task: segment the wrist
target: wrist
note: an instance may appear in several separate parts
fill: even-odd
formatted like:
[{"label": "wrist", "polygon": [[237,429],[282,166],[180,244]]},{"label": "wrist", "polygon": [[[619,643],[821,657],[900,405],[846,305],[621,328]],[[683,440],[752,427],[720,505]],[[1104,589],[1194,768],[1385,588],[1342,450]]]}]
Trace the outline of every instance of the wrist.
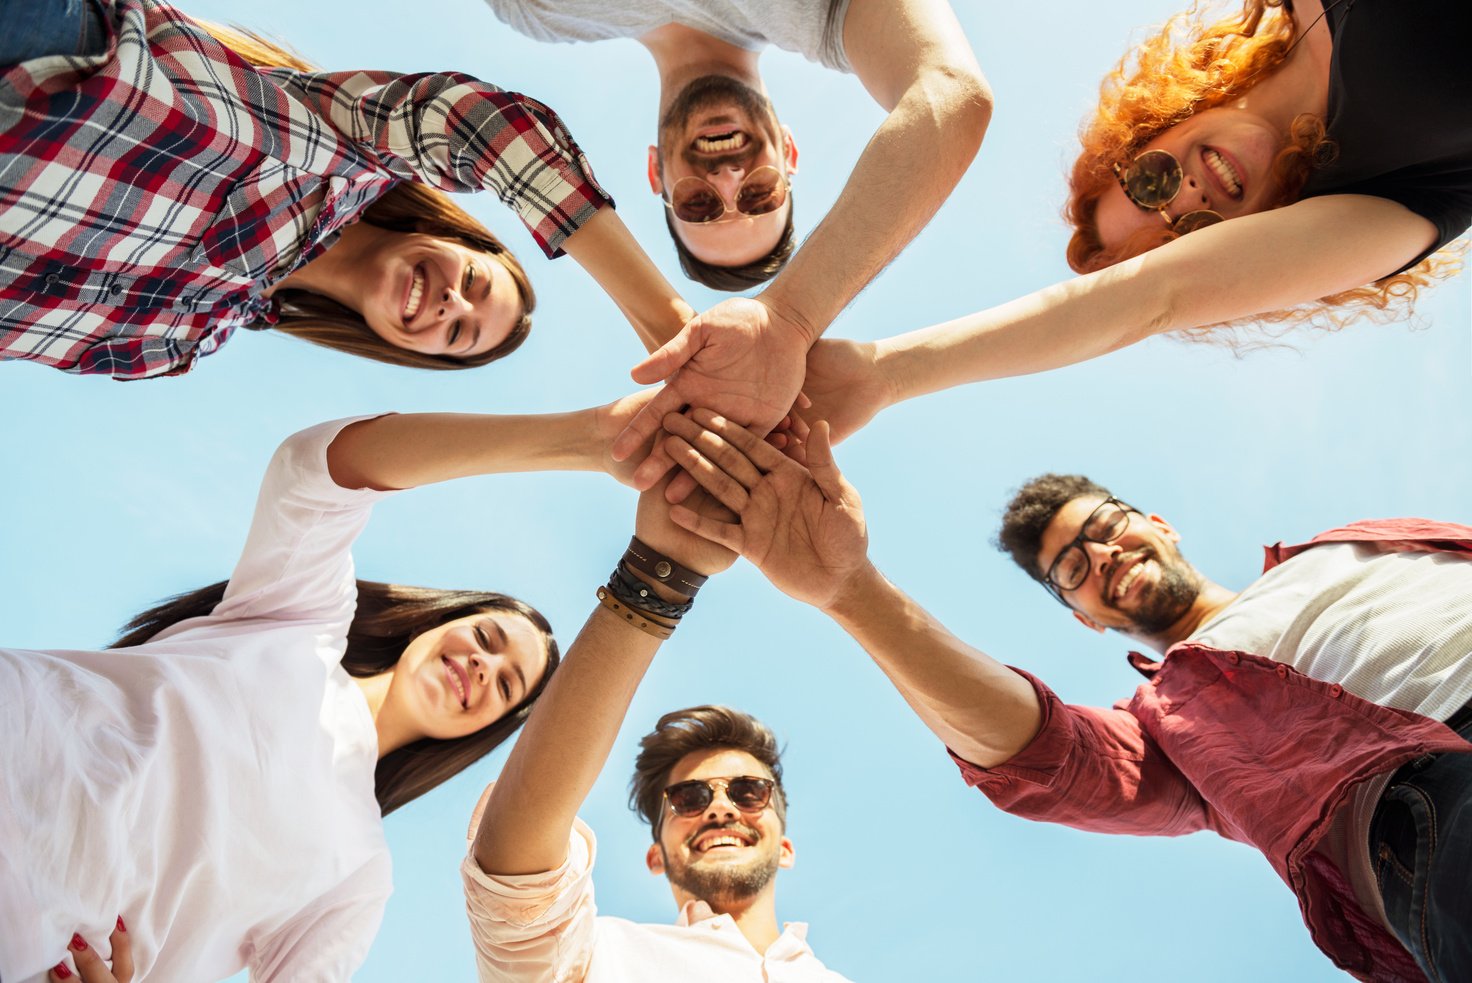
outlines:
[{"label": "wrist", "polygon": [[840,623],[851,621],[870,608],[875,594],[887,585],[887,581],[874,565],[866,558],[864,562],[842,580],[830,599],[819,607],[823,612]]},{"label": "wrist", "polygon": [[886,338],[873,343],[873,348],[870,369],[873,380],[878,383],[883,395],[884,409],[910,398],[916,394],[908,390],[908,373],[913,369],[907,364],[906,351],[897,344],[895,338]]},{"label": "wrist", "polygon": [[681,593],[678,589],[672,587],[653,576],[629,566],[627,570],[630,576],[647,586],[655,596],[664,601],[680,604],[688,603],[692,600],[693,595]]},{"label": "wrist", "polygon": [[762,304],[773,314],[774,319],[784,323],[809,349],[820,336],[831,318],[821,320],[812,311],[810,306],[791,296],[781,285],[781,276],[753,299]]}]

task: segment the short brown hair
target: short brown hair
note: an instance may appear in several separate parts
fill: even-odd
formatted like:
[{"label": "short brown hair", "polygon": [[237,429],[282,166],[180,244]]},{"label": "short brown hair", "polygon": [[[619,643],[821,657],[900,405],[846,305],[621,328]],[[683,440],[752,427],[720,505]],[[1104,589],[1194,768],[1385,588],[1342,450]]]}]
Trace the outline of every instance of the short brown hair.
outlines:
[{"label": "short brown hair", "polygon": [[789,209],[785,226],[774,248],[767,254],[750,263],[740,266],[721,266],[705,262],[694,256],[679,237],[670,209],[665,209],[666,222],[683,272],[687,278],[714,289],[734,292],[754,287],[766,282],[782,270],[790,259],[795,249],[793,213],[795,208],[792,192],[789,188],[788,197]]},{"label": "short brown hair", "polygon": [[775,783],[773,807],[784,830],[787,801],[782,779],[781,754],[774,732],[750,714],[724,706],[704,705],[670,712],[660,718],[653,731],[643,737],[630,784],[630,805],[651,827],[651,832],[656,841],[663,811],[663,794],[673,770],[687,754],[708,749],[731,749],[747,753],[767,767]]},{"label": "short brown hair", "polygon": [[1032,479],[1017,490],[1006,508],[994,544],[1035,580],[1044,582],[1044,573],[1037,564],[1043,533],[1061,508],[1072,500],[1085,496],[1096,495],[1106,499],[1112,497],[1112,492],[1085,476],[1046,473]]}]

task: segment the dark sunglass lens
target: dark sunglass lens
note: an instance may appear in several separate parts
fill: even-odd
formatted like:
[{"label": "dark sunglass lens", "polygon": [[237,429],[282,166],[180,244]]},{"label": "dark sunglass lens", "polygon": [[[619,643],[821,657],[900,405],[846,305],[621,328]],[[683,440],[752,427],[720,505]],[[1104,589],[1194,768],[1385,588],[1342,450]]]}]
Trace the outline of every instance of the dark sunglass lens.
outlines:
[{"label": "dark sunglass lens", "polygon": [[772,168],[761,168],[748,177],[739,189],[736,202],[737,209],[744,214],[751,215],[767,214],[776,210],[784,203],[786,197],[785,186],[781,174]]},{"label": "dark sunglass lens", "polygon": [[770,799],[771,786],[759,779],[746,777],[733,779],[728,786],[728,793],[733,805],[744,811],[754,811],[764,808]]},{"label": "dark sunglass lens", "polygon": [[1202,228],[1224,221],[1224,216],[1210,210],[1202,210],[1190,211],[1182,215],[1172,224],[1172,230],[1179,235],[1185,235]]},{"label": "dark sunglass lens", "polygon": [[1151,208],[1157,208],[1170,202],[1178,192],[1184,175],[1179,164],[1173,156],[1164,151],[1155,150],[1139,155],[1125,173],[1124,182],[1129,196],[1139,205]]},{"label": "dark sunglass lens", "polygon": [[700,813],[712,802],[713,794],[709,786],[699,781],[689,781],[674,785],[666,790],[666,796],[673,810],[677,815],[688,816]]},{"label": "dark sunglass lens", "polygon": [[725,207],[718,194],[702,181],[690,179],[682,179],[675,187],[672,193],[672,208],[677,218],[688,223],[701,224],[716,220],[723,214]]}]

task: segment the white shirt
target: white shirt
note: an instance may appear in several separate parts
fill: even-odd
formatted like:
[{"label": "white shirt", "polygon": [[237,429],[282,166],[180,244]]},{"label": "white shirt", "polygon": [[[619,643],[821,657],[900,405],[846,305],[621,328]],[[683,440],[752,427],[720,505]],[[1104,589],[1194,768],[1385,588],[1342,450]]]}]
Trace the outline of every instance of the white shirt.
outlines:
[{"label": "white shirt", "polygon": [[287,440],[273,458],[263,483],[247,544],[222,602],[210,616],[182,622],[138,647],[109,651],[0,651],[0,977],[9,983],[38,980],[62,958],[74,930],[107,952],[107,939],[120,913],[128,925],[136,967],[135,982],[186,983],[224,978],[248,966],[255,981],[346,981],[368,952],[391,888],[391,866],[374,792],[377,740],[367,702],[339,664],[357,598],[350,549],[380,492],[342,490],[327,476],[324,451],[346,420],[314,427]]},{"label": "white shirt", "polygon": [[757,953],[728,913],[691,923],[656,925],[597,915],[591,879],[597,844],[591,829],[578,819],[570,837],[568,858],[558,869],[540,874],[492,877],[481,870],[471,854],[461,866],[481,983],[663,983],[667,981],[699,981],[703,983],[847,983],[846,979],[823,966],[806,942],[806,924],[786,923],[780,937],[763,953]]}]

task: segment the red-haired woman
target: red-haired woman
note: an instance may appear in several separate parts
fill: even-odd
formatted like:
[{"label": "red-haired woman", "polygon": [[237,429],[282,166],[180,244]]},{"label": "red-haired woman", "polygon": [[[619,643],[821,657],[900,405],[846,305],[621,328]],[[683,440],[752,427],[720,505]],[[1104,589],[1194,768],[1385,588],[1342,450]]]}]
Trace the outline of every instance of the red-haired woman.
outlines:
[{"label": "red-haired woman", "polygon": [[[216,980],[248,967],[253,981],[347,981],[374,938],[390,888],[390,861],[380,818],[474,763],[519,728],[559,660],[547,621],[531,607],[501,594],[411,588],[356,580],[351,548],[375,503],[393,489],[492,472],[612,469],[607,447],[645,397],[635,397],[587,411],[532,417],[408,414],[323,424],[288,438],[269,464],[243,553],[229,581],[176,597],[134,619],[110,649],[0,652],[0,977],[9,983],[37,981],[61,960],[74,931],[94,946],[104,943],[122,914],[136,980]],[[641,515],[640,536],[659,541]],[[92,974],[91,956],[73,963]]]},{"label": "red-haired woman", "polygon": [[535,297],[520,264],[489,232],[441,192],[490,190],[517,212],[549,257],[570,253],[605,287],[651,347],[677,332],[689,312],[619,220],[557,114],[534,100],[458,74],[322,73],[278,46],[239,32],[202,25],[156,0],[80,0],[43,6],[0,0],[0,197],[0,359],[28,359],[69,371],[135,379],[186,372],[242,328],[273,328],[359,356],[424,368],[449,369],[480,365],[511,352],[525,338]]},{"label": "red-haired woman", "polygon": [[1455,257],[1434,253],[1472,225],[1472,77],[1463,64],[1472,35],[1472,16],[1463,0],[1424,0],[1413,5],[1387,0],[1249,0],[1240,14],[1211,24],[1196,10],[1175,19],[1126,58],[1104,83],[1099,108],[1085,125],[1066,212],[1076,228],[1068,248],[1069,264],[1083,276],[990,310],[870,345],[821,340],[811,353],[805,390],[841,438],[891,402],[967,382],[1024,374],[1082,361],[1167,331],[1228,340],[1231,325],[1309,323],[1332,330],[1364,315],[1380,321],[1405,316],[1419,288],[1456,270]]}]

